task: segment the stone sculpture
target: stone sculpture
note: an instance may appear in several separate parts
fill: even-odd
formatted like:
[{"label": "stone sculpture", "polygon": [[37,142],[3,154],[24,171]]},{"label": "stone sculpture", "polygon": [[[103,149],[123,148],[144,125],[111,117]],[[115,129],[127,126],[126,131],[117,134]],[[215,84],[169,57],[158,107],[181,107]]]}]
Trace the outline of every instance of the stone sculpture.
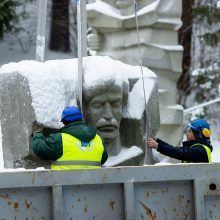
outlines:
[{"label": "stone sculpture", "polygon": [[[118,139],[119,133],[120,124],[122,116],[122,111],[123,107],[126,103],[126,95],[128,95],[128,91],[123,91],[126,89],[121,86],[117,85],[114,81],[108,81],[100,85],[85,90],[84,93],[84,115],[87,123],[96,128],[103,139],[104,143],[108,150],[108,154],[111,156],[115,156],[118,155],[121,149],[121,145]],[[125,94],[123,97],[123,92]]]},{"label": "stone sculpture", "polygon": [[[182,106],[176,104],[176,83],[182,71],[182,48],[178,43],[178,30],[181,25],[181,16],[182,2],[179,0],[137,0],[137,16],[139,27],[140,44],[143,64],[155,72],[158,77],[160,115],[161,121],[158,136],[166,140],[175,145],[179,143],[182,138],[183,116],[183,110]],[[88,42],[91,54],[102,55],[106,55],[132,65],[139,64],[138,40],[137,36],[136,23],[133,0],[117,0],[113,1],[109,0],[89,0],[87,7],[87,18],[89,27]]]},{"label": "stone sculpture", "polygon": [[[150,129],[147,131],[149,135],[155,135],[159,127],[159,112],[157,88],[157,81],[154,73],[148,69],[144,67],[144,79],[146,86],[145,91],[147,95],[146,100],[144,99],[141,75],[139,66],[131,66],[107,57],[100,56],[84,57],[83,106],[83,111],[86,122],[98,130],[103,139],[110,156],[108,163],[104,166],[127,165],[142,165],[144,156],[144,138],[146,126],[145,119],[145,112],[146,108],[149,117]],[[53,60],[42,63],[34,61],[23,61],[2,66],[0,70],[0,105],[1,141],[4,157],[4,164],[5,168],[23,167],[28,168],[44,167],[48,168],[49,164],[42,161],[33,156],[31,150],[30,141],[32,133],[32,123],[36,120],[44,126],[43,132],[47,135],[55,129],[59,129],[62,125],[60,121],[60,115],[64,107],[68,105],[76,104],[77,78],[77,59],[70,59],[68,60]]]},{"label": "stone sculpture", "polygon": [[[85,119],[88,124],[97,129],[98,132],[102,137],[110,157],[105,166],[122,165],[142,165],[143,163],[145,149],[144,148],[144,135],[146,127],[145,120],[144,105],[142,110],[135,110],[135,106],[132,106],[131,103],[134,99],[139,100],[133,93],[139,88],[139,98],[144,95],[141,79],[141,69],[127,65],[118,62],[117,68],[112,68],[106,69],[106,66],[113,67],[113,64],[111,59],[102,58],[103,61],[96,65],[92,65],[92,56],[87,64],[91,67],[88,68],[85,64],[85,69],[90,69],[91,72],[96,72],[97,78],[93,78],[93,82],[87,82],[85,78],[83,93],[83,110]],[[147,93],[151,98],[146,101],[149,108],[148,110],[151,120],[152,125],[149,131],[149,134],[155,134],[158,129],[159,123],[158,103],[157,102],[157,88],[155,82],[151,81],[153,78],[148,78],[145,82],[147,86]],[[137,117],[132,117],[130,110],[135,111],[140,111]],[[156,111],[157,115],[153,115],[154,111]],[[142,99],[140,103],[144,104]],[[85,72],[85,77],[88,75]],[[144,72],[146,73],[146,68]]]}]

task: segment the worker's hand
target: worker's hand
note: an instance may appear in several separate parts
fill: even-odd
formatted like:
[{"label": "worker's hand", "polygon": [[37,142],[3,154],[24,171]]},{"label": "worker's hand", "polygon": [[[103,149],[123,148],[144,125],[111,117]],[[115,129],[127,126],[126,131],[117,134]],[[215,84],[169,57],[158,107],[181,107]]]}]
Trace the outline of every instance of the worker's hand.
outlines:
[{"label": "worker's hand", "polygon": [[149,138],[147,141],[147,146],[150,148],[158,148],[158,144],[156,140],[153,138]]},{"label": "worker's hand", "polygon": [[32,132],[35,133],[42,132],[43,130],[43,125],[39,123],[35,120],[32,125]]}]

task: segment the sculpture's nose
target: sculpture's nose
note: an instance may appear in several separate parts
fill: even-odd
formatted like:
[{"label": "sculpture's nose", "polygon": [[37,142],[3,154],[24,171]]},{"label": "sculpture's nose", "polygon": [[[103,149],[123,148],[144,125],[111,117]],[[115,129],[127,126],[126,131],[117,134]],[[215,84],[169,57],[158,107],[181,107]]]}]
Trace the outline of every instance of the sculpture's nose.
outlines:
[{"label": "sculpture's nose", "polygon": [[105,103],[104,109],[103,116],[105,119],[109,119],[113,118],[112,109],[110,103],[106,102],[108,103]]}]

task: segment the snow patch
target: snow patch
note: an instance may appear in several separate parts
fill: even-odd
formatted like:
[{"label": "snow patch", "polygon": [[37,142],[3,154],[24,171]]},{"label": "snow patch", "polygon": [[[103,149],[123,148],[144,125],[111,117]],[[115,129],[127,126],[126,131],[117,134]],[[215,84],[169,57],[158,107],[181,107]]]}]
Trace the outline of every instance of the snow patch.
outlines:
[{"label": "snow patch", "polygon": [[[86,9],[90,11],[94,10],[95,11],[99,12],[99,13],[107,15],[107,16],[115,18],[120,20],[124,20],[132,18],[136,17],[135,16],[135,14],[130,15],[126,16],[122,16],[120,13],[120,10],[115,8],[104,2],[100,1],[96,1],[96,2],[89,4],[88,3]],[[137,16],[140,16],[148,13],[153,12],[155,11],[159,4],[160,0],[156,0],[156,1],[144,7],[137,11]]]},{"label": "snow patch", "polygon": [[140,155],[143,153],[143,150],[136,146],[132,146],[131,148],[122,148],[120,152],[117,156],[112,156],[108,157],[108,159],[103,166],[108,167],[114,166],[123,162],[130,159]]}]

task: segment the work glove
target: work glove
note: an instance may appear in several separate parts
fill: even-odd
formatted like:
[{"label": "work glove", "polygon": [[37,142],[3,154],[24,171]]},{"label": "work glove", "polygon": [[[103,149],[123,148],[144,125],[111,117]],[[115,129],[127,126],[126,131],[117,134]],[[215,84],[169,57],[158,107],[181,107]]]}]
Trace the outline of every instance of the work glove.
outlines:
[{"label": "work glove", "polygon": [[39,123],[35,120],[32,125],[32,132],[35,133],[42,132],[43,130],[43,125]]}]

